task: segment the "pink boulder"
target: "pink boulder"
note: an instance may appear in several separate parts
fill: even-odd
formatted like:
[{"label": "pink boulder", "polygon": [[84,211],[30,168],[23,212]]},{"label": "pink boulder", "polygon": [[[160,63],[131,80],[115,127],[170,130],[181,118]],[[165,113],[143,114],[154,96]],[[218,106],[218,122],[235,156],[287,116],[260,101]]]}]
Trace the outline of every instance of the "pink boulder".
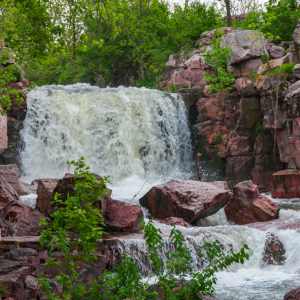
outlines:
[{"label": "pink boulder", "polygon": [[128,232],[137,232],[142,229],[143,223],[143,214],[142,210],[139,206],[107,198],[102,201],[102,212],[105,220],[105,224],[113,231]]},{"label": "pink boulder", "polygon": [[284,300],[300,300],[300,288],[298,288],[293,290],[292,290],[289,292],[284,296]]},{"label": "pink boulder", "polygon": [[45,214],[50,214],[51,210],[51,200],[52,200],[55,188],[57,187],[58,181],[57,179],[40,179],[36,181],[38,186],[37,191],[37,209],[41,212]]},{"label": "pink boulder", "polygon": [[231,200],[231,193],[224,182],[204,182],[189,180],[173,180],[165,184],[153,187],[140,201],[141,205],[149,209],[152,216],[156,218],[161,219],[172,217],[177,217],[182,218],[189,223],[197,222],[198,219],[204,218],[215,213]]},{"label": "pink boulder", "polygon": [[282,170],[277,172],[272,175],[272,196],[275,198],[291,198],[300,197],[300,171],[298,170]]},{"label": "pink boulder", "polygon": [[228,204],[225,208],[225,212],[228,220],[236,224],[240,224],[241,225],[258,222],[264,222],[273,220],[278,219],[279,215],[279,207],[268,198],[264,196],[259,194],[258,187],[250,180],[241,182],[234,187],[233,194],[233,198]]}]

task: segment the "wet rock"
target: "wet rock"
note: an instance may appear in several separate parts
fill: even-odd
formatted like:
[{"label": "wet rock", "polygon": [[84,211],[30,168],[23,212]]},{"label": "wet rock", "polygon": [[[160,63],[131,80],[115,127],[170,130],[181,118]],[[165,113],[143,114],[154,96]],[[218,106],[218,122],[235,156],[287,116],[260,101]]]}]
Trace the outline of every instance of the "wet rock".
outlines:
[{"label": "wet rock", "polygon": [[285,254],[286,252],[283,244],[276,235],[272,234],[268,234],[266,240],[264,250],[263,260],[264,264],[269,265],[282,265],[285,263],[286,259]]},{"label": "wet rock", "polygon": [[234,182],[235,183],[241,180],[245,180],[251,178],[251,172],[253,168],[254,164],[254,160],[252,155],[247,155],[245,156],[238,156],[228,157],[226,160],[226,166],[225,173],[226,179]]},{"label": "wet rock", "polygon": [[228,220],[237,224],[243,225],[246,224],[258,222],[263,222],[278,219],[279,215],[279,207],[268,198],[264,196],[259,194],[258,187],[250,180],[239,183],[235,186],[233,190],[233,197],[231,201],[225,206],[225,212]]},{"label": "wet rock", "polygon": [[149,209],[149,211],[153,217],[160,219],[171,217],[177,217],[182,218],[189,223],[197,222],[200,218],[204,218],[215,213],[225,205],[231,198],[231,192],[227,189],[227,185],[223,182],[219,183],[213,182],[202,182],[190,180],[173,180],[165,184],[153,187],[140,201],[141,205]]},{"label": "wet rock", "polygon": [[269,50],[270,57],[274,59],[280,58],[284,56],[285,54],[285,49],[282,47],[276,45],[272,45]]},{"label": "wet rock", "polygon": [[5,221],[9,224],[10,228],[13,232],[12,234],[18,236],[35,236],[39,235],[40,231],[39,225],[42,215],[39,211],[33,209],[20,203],[15,202],[5,207],[3,214]]},{"label": "wet rock", "polygon": [[6,180],[14,189],[19,195],[23,195],[27,194],[26,189],[26,188],[20,180],[21,175],[18,166],[15,164],[9,164],[7,165],[0,165],[0,176],[3,176]]},{"label": "wet rock", "polygon": [[68,195],[71,195],[75,193],[75,175],[71,174],[65,174],[63,178],[58,180],[57,184],[53,192],[54,196],[56,193],[58,194],[63,198],[61,199],[66,199]]},{"label": "wet rock", "polygon": [[289,292],[284,296],[284,300],[300,300],[300,288],[298,288],[293,290],[292,290]]},{"label": "wet rock", "polygon": [[141,230],[143,225],[143,212],[139,206],[123,202],[111,199],[104,199],[102,202],[102,212],[105,220],[105,224],[113,231],[128,232],[137,232]]},{"label": "wet rock", "polygon": [[174,217],[170,217],[168,218],[157,220],[161,223],[173,226],[175,225],[185,227],[191,227],[189,226],[191,225],[182,218]]},{"label": "wet rock", "polygon": [[300,197],[300,171],[298,170],[282,170],[273,174],[272,179],[272,197],[277,198],[293,198]]},{"label": "wet rock", "polygon": [[249,155],[251,151],[251,146],[250,142],[249,137],[245,136],[241,136],[236,133],[237,132],[232,132],[229,137],[228,139],[227,146],[227,150],[228,156],[236,156]]},{"label": "wet rock", "polygon": [[19,200],[19,196],[15,190],[8,182],[5,178],[4,176],[0,175],[0,209],[2,209],[5,207],[10,203],[15,202]]},{"label": "wet rock", "polygon": [[221,42],[221,46],[226,47],[231,49],[231,55],[230,64],[236,64],[250,59],[257,58],[263,55],[267,54],[266,47],[266,40],[261,32],[253,30],[235,30],[231,32],[224,35]]},{"label": "wet rock", "polygon": [[49,215],[50,214],[52,209],[51,204],[52,199],[54,195],[54,192],[58,184],[59,179],[38,179],[40,180],[36,180],[37,186],[37,208],[41,213]]}]

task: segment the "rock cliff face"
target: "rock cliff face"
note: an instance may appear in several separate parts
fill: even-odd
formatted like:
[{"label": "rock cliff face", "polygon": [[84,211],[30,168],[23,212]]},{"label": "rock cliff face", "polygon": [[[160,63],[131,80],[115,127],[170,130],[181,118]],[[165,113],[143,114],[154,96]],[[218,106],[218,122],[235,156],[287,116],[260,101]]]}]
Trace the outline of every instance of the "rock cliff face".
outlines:
[{"label": "rock cliff face", "polygon": [[[7,110],[7,114],[2,113],[0,116],[0,163],[3,164],[18,163],[18,150],[21,146],[20,131],[23,125],[23,121],[26,115],[26,101],[23,101],[22,104],[16,104],[16,100],[12,98],[12,104],[11,109]],[[26,89],[29,85],[29,82],[25,79],[22,71],[16,63],[14,53],[8,48],[4,46],[4,43],[0,43],[0,55],[1,59],[0,64],[0,72],[15,65],[18,72],[17,81],[9,83],[8,86],[10,88],[15,89],[21,92],[21,97],[25,100],[25,95]]]},{"label": "rock cliff face", "polygon": [[[243,180],[252,179],[263,190],[271,190],[272,172],[290,168],[295,169],[300,168],[300,109],[299,105],[300,91],[300,67],[297,54],[298,36],[299,26],[294,33],[295,40],[282,46],[270,43],[260,32],[249,30],[235,30],[231,28],[224,28],[220,43],[221,47],[229,48],[231,53],[227,68],[235,76],[235,83],[230,89],[217,93],[210,93],[208,85],[205,81],[205,73],[212,68],[205,61],[205,53],[211,49],[216,35],[216,30],[203,33],[197,43],[197,48],[189,54],[170,57],[164,79],[161,84],[162,88],[169,90],[175,90],[182,93],[188,104],[199,168],[212,166],[222,171],[220,180],[224,178],[232,185]],[[202,179],[207,179],[203,173]]]}]

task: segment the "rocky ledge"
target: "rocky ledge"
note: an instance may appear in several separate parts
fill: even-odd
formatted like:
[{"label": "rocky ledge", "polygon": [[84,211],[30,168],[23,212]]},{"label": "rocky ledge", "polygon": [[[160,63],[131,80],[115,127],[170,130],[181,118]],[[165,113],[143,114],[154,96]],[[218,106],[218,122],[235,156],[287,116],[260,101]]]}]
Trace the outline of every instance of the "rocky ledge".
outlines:
[{"label": "rocky ledge", "polygon": [[[203,172],[203,167],[219,171],[218,175],[221,180],[226,179],[231,186],[241,181],[251,179],[259,186],[261,190],[268,191],[272,190],[272,174],[277,171],[288,169],[300,169],[300,109],[299,105],[300,89],[300,68],[298,50],[300,26],[296,26],[294,40],[288,43],[276,44],[272,43],[265,38],[262,33],[252,30],[233,29],[228,27],[203,33],[196,44],[196,48],[189,53],[183,53],[176,55],[171,55],[167,63],[164,79],[161,83],[162,88],[168,90],[175,90],[181,93],[189,108],[190,118],[193,129],[193,137],[199,169],[199,175],[203,180],[212,179],[206,175],[213,172]],[[211,72],[212,66],[206,63],[206,53],[212,49],[213,43],[221,31],[220,45],[229,49],[231,53],[227,68],[235,78],[233,86],[221,92],[212,93],[205,79],[205,74]],[[290,195],[279,188],[277,179],[285,181],[282,176],[276,176],[277,192],[273,193],[285,197],[295,196],[294,192]]]}]

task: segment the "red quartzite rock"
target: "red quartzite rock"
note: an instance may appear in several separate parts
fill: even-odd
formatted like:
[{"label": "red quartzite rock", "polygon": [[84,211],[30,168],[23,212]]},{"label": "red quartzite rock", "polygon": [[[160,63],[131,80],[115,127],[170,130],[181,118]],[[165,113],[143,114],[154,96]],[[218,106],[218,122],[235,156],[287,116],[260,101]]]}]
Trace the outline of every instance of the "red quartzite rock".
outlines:
[{"label": "red quartzite rock", "polygon": [[56,187],[57,187],[58,181],[57,179],[38,179],[40,180],[36,180],[37,184],[37,209],[41,212],[48,215],[51,211],[51,201],[53,197],[53,193]]},{"label": "red quartzite rock", "polygon": [[272,197],[277,198],[293,198],[300,197],[300,171],[298,170],[282,170],[273,174],[272,179]]},{"label": "red quartzite rock", "polygon": [[161,219],[172,217],[177,217],[182,218],[189,223],[197,222],[200,218],[204,218],[215,213],[231,200],[232,193],[229,191],[225,182],[204,182],[189,180],[173,180],[165,184],[153,187],[140,201],[141,205],[149,209],[152,216],[156,218]]},{"label": "red quartzite rock", "polygon": [[39,235],[40,231],[39,225],[42,215],[39,211],[33,209],[20,203],[15,202],[5,207],[3,214],[5,218],[5,221],[9,224],[13,231],[13,235],[18,236],[35,236]]},{"label": "red quartzite rock", "polygon": [[259,194],[258,187],[250,180],[248,181],[244,181],[236,185],[233,190],[234,194],[232,199],[225,208],[225,212],[228,220],[237,224],[243,225],[246,224],[258,222],[263,222],[278,219],[279,215],[279,207],[275,204],[268,198],[264,196]]},{"label": "red quartzite rock", "polygon": [[282,265],[285,263],[286,259],[285,255],[286,253],[285,249],[283,244],[277,236],[271,233],[272,234],[268,234],[266,240],[265,245],[263,258],[263,262],[267,265]]},{"label": "red quartzite rock", "polygon": [[0,175],[2,175],[6,180],[15,190],[19,195],[23,195],[27,194],[25,190],[25,187],[20,180],[21,175],[18,166],[15,164],[9,164],[7,165],[0,165]]},{"label": "red quartzite rock", "polygon": [[292,290],[289,292],[284,296],[284,300],[300,300],[300,288],[298,288],[293,290]]},{"label": "red quartzite rock", "polygon": [[142,210],[139,206],[107,198],[102,201],[102,212],[105,220],[105,224],[113,231],[126,232],[137,232],[142,229],[143,221],[143,214]]},{"label": "red quartzite rock", "polygon": [[19,200],[19,197],[16,191],[15,190],[8,182],[5,178],[5,177],[0,175],[0,209],[2,209],[7,206],[7,204],[14,202]]}]

